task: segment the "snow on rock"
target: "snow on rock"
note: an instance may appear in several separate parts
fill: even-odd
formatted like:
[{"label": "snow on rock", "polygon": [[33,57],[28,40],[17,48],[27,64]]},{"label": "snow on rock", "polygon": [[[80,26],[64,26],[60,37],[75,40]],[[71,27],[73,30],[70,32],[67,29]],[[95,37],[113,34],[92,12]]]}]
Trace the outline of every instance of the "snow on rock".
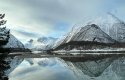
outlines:
[{"label": "snow on rock", "polygon": [[77,26],[73,26],[72,30],[63,36],[62,36],[59,38],[58,38],[53,47],[53,49],[54,49],[61,45],[62,44],[67,43],[65,42],[69,42],[69,41],[73,36],[79,32],[81,28]]},{"label": "snow on rock", "polygon": [[107,43],[113,43],[117,42],[114,40],[108,35],[103,31],[100,29],[100,27],[95,24],[92,24],[88,25],[84,26],[86,27],[82,27],[77,30],[77,32],[73,32],[75,31],[73,30],[65,37],[61,40],[57,42],[56,41],[55,48],[65,43],[71,42],[74,41],[78,41],[76,42],[80,41],[84,41],[88,42],[86,41],[92,42]]},{"label": "snow on rock", "polygon": [[97,25],[93,24],[90,25],[88,25],[86,26],[81,28],[79,32],[77,34],[73,35],[73,37],[69,40],[67,41],[89,41],[94,42],[107,43],[113,43],[116,41],[114,40],[108,35],[100,29]]},{"label": "snow on rock", "polygon": [[97,25],[106,33],[112,38],[120,42],[125,42],[125,23],[112,14],[110,13],[106,14],[108,15],[102,16],[88,23],[89,24],[96,24]]},{"label": "snow on rock", "polygon": [[[82,40],[88,41],[92,41],[94,40],[98,42],[111,43],[115,42],[114,41],[114,40],[119,42],[123,42],[124,44],[125,40],[125,23],[112,14],[111,13],[107,13],[107,14],[98,18],[93,20],[93,21],[86,23],[77,27],[73,27],[73,29],[67,34],[62,38],[57,41],[54,46],[54,48],[55,48],[65,43],[67,43],[71,41],[84,41]],[[95,24],[96,25],[94,29],[94,27],[89,29],[90,25],[92,26],[92,24]]]},{"label": "snow on rock", "polygon": [[7,44],[2,47],[5,48],[24,48],[24,46],[17,38],[16,40],[16,36],[15,38],[11,33],[10,36],[9,40]]}]

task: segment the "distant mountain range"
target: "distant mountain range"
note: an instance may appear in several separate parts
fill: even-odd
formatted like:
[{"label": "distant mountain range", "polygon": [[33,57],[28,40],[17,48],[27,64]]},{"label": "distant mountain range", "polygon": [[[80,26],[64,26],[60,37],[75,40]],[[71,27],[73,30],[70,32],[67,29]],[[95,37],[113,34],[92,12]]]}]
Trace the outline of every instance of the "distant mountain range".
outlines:
[{"label": "distant mountain range", "polygon": [[36,40],[30,39],[32,40],[30,40],[24,45],[17,39],[11,34],[10,33],[10,38],[8,43],[5,45],[1,47],[5,48],[23,48],[21,49],[28,48],[34,50],[45,50],[58,48],[60,46],[67,44],[71,44],[75,45],[77,44],[78,46],[80,42],[80,46],[83,42],[96,43],[103,43],[107,44],[120,43],[125,43],[125,23],[112,14],[108,13],[107,15],[99,17],[100,18],[94,19],[94,20],[87,23],[87,24],[76,29],[74,28],[65,36],[61,39],[59,39],[51,37],[41,37]]},{"label": "distant mountain range", "polygon": [[52,48],[54,44],[57,39],[58,38],[48,37],[41,37],[36,40],[30,39],[32,40],[30,40],[25,44],[25,48],[28,48],[32,50],[48,50]]},{"label": "distant mountain range", "polygon": [[[93,48],[93,46],[94,45],[89,45],[92,46],[91,49],[94,49],[96,47],[98,48],[101,46],[102,47],[109,47],[109,44],[114,44],[119,43],[117,44],[124,43],[125,43],[125,23],[112,14],[108,13],[109,14],[100,17],[91,21],[86,24],[83,24],[85,25],[77,28],[78,29],[74,28],[67,34],[67,35],[62,38],[59,38],[57,41],[57,38],[49,37],[41,37],[36,40],[32,40],[32,39],[28,41],[25,45],[25,48],[28,48],[34,50],[41,50],[58,49],[65,49],[65,50],[69,48],[69,50],[80,47],[81,44],[82,48],[78,48],[81,49],[85,48],[88,49],[89,46],[84,46],[84,44],[88,44],[87,45],[95,43]],[[98,45],[95,44],[98,44],[99,42],[99,46],[99,47],[97,47]],[[107,44],[105,45],[107,46],[103,45],[100,44]]]}]

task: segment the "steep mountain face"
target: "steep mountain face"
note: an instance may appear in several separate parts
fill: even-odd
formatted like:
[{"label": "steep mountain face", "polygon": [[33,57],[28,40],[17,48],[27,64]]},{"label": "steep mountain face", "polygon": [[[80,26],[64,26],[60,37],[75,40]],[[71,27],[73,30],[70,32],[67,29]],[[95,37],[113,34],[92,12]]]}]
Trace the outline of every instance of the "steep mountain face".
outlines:
[{"label": "steep mountain face", "polygon": [[72,32],[68,34],[70,35],[67,35],[64,39],[59,42],[58,42],[55,44],[57,48],[59,44],[60,45],[61,45],[65,43],[74,42],[91,42],[106,43],[113,43],[117,42],[110,37],[110,36],[100,29],[100,27],[98,27],[98,26],[94,24],[89,24],[91,25],[87,25],[84,27],[82,27],[78,30],[80,31],[75,32],[71,31]]},{"label": "steep mountain face", "polygon": [[89,24],[96,24],[97,25],[106,33],[112,38],[120,42],[125,42],[125,23],[112,14],[108,13],[107,15],[103,16],[100,17],[88,23]]},{"label": "steep mountain face", "polygon": [[84,27],[82,27],[78,33],[73,35],[71,39],[70,37],[70,41],[69,39],[68,42],[71,41],[89,41],[94,42],[107,43],[113,43],[116,41],[114,40],[108,35],[100,29],[97,25],[93,24],[90,25],[88,25]]},{"label": "steep mountain face", "polygon": [[[87,23],[86,26],[76,27],[78,28],[73,28],[67,35],[62,38],[63,39],[58,40],[54,46],[54,48],[55,48],[65,43],[67,43],[73,41],[93,41],[105,43],[114,43],[116,41],[122,43],[124,43],[125,41],[125,23],[116,17],[112,14],[108,13],[107,15],[99,17],[100,18],[95,19],[92,21]],[[93,24],[95,25],[92,25]],[[94,26],[96,27],[93,27]]]},{"label": "steep mountain face", "polygon": [[9,40],[7,44],[2,47],[4,48],[24,48],[24,45],[17,39],[11,34],[10,33],[10,37]]},{"label": "steep mountain face", "polygon": [[27,41],[29,42],[25,44],[25,47],[33,50],[47,50],[52,48],[54,44],[57,39],[58,38],[48,37],[41,37],[36,40],[32,40],[32,39],[29,41]]}]

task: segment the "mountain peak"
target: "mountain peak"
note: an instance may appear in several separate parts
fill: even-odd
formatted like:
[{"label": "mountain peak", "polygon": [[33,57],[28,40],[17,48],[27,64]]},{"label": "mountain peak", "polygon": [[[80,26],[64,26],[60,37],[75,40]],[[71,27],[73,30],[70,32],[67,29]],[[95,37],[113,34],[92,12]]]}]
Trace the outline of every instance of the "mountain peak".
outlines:
[{"label": "mountain peak", "polygon": [[92,21],[87,24],[94,24],[98,25],[101,29],[102,30],[111,37],[111,38],[116,40],[120,42],[125,42],[125,34],[124,36],[125,30],[125,23],[114,15],[110,13],[107,13],[107,15],[105,15],[93,20],[94,21]]},{"label": "mountain peak", "polygon": [[105,14],[107,15],[101,16],[88,23],[91,24],[98,24],[98,26],[102,25],[103,24],[111,26],[113,26],[113,24],[118,23],[123,23],[123,21],[122,21],[114,15],[110,13]]},{"label": "mountain peak", "polygon": [[94,28],[99,29],[99,27],[95,24],[91,24],[90,26]]},{"label": "mountain peak", "polygon": [[94,42],[107,43],[113,43],[114,41],[115,40],[111,39],[112,38],[103,31],[95,24],[90,24],[92,25],[86,25],[85,27],[81,28],[79,32],[72,37],[71,41],[90,41]]}]

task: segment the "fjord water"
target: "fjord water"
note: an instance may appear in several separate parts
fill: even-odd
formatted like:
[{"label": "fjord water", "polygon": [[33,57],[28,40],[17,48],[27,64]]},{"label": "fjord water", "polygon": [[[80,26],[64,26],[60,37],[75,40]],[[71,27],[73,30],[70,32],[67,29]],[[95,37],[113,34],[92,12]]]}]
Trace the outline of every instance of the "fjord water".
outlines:
[{"label": "fjord water", "polygon": [[[38,58],[32,58],[30,59],[25,59],[13,72],[9,75],[10,79],[8,80],[77,80],[77,79],[74,74],[66,65],[63,60],[56,58],[49,58],[51,59],[45,58],[42,59]],[[32,63],[33,60],[33,65]]]},{"label": "fjord water", "polygon": [[75,62],[65,61],[59,58],[28,58],[24,59],[24,61],[9,75],[10,79],[9,80],[42,80],[124,80],[125,78],[125,58],[123,57],[112,57],[108,58],[92,61],[79,62]]}]

